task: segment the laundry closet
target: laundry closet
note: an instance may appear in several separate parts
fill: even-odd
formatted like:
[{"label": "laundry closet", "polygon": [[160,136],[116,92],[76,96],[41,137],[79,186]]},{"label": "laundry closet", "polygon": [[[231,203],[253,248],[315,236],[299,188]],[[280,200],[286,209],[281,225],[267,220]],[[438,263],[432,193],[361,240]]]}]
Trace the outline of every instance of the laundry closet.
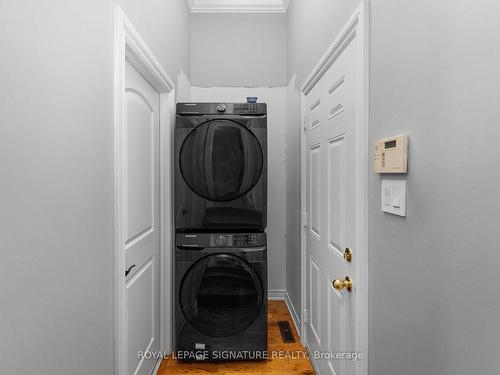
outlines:
[{"label": "laundry closet", "polygon": [[268,298],[283,299],[285,287],[285,143],[286,22],[284,14],[192,13],[192,84],[190,101],[177,103],[174,143],[175,225],[175,290],[174,295],[176,352],[181,359],[212,360],[236,359],[251,360],[268,358]]},{"label": "laundry closet", "polygon": [[[2,374],[98,375],[255,374],[461,374],[498,372],[499,299],[496,279],[500,265],[497,194],[500,127],[499,82],[500,5],[497,1],[279,0],[28,0],[0,2],[0,47],[5,56],[0,61],[0,189],[2,256],[0,364]],[[479,274],[482,284],[463,281]],[[266,349],[270,359],[259,358]]]}]

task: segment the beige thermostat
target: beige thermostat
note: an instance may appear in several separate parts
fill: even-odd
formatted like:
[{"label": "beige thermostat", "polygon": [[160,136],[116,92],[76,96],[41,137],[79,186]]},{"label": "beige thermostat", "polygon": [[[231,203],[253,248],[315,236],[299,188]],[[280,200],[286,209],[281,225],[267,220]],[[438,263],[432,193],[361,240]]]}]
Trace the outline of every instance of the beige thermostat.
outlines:
[{"label": "beige thermostat", "polygon": [[383,139],[376,141],[374,147],[374,169],[375,173],[407,173],[407,161],[408,139],[408,135],[399,135]]}]

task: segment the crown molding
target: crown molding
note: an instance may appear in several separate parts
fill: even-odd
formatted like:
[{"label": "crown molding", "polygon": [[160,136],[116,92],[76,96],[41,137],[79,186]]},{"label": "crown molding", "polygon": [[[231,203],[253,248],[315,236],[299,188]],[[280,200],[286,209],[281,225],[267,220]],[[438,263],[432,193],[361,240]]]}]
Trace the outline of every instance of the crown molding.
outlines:
[{"label": "crown molding", "polygon": [[187,0],[188,5],[192,13],[286,13],[288,9],[291,0],[262,1],[248,2],[242,5],[241,1],[233,0]]}]

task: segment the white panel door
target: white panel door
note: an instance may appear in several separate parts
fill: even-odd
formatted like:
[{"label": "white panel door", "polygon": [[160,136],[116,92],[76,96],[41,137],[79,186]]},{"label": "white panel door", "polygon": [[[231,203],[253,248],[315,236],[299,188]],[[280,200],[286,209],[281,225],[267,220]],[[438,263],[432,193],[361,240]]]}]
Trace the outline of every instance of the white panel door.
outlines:
[{"label": "white panel door", "polygon": [[[353,255],[352,262],[356,262],[356,250],[353,246],[356,242],[356,159],[357,125],[356,117],[360,110],[357,106],[356,93],[357,81],[356,70],[356,39],[354,37],[341,53],[329,69],[306,96],[307,121],[306,132],[306,201],[308,223],[306,232],[307,264],[306,271],[308,321],[306,327],[307,341],[313,355],[317,355],[316,363],[321,374],[350,375],[354,374],[353,362],[348,360],[334,360],[330,354],[355,351],[354,334],[355,284],[356,280],[355,267],[344,259],[345,248],[352,248]],[[351,292],[345,289],[338,290],[333,287],[334,279],[345,280],[346,275],[354,281],[354,288]],[[323,352],[323,358],[318,357]]]},{"label": "white panel door", "polygon": [[124,275],[125,281],[125,318],[126,346],[125,350],[126,374],[152,374],[156,360],[139,358],[138,352],[154,351],[159,349],[160,328],[159,257],[160,234],[159,229],[159,183],[159,95],[145,79],[127,62],[125,74],[125,135],[122,147],[124,153],[122,169],[124,173],[123,186],[123,209],[124,217],[122,222],[123,246],[125,265]]}]

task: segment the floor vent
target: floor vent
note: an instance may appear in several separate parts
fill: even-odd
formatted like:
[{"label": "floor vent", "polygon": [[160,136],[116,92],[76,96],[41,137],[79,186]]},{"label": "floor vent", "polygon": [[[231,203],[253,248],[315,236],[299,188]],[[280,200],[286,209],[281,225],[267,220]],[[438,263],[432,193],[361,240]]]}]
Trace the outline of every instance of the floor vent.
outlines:
[{"label": "floor vent", "polygon": [[278,321],[278,324],[282,338],[283,342],[286,343],[295,343],[295,339],[292,330],[288,321]]}]

